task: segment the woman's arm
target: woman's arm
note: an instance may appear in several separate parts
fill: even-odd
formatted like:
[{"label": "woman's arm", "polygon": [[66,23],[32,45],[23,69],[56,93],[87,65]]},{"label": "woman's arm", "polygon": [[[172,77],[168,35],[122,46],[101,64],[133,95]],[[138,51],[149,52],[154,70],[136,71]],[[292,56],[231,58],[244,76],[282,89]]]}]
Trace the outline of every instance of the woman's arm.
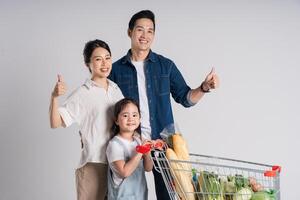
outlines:
[{"label": "woman's arm", "polygon": [[56,97],[51,96],[51,100],[49,110],[50,120],[50,124],[51,128],[57,128],[63,126],[63,121],[58,111],[58,101]]},{"label": "woman's arm", "polygon": [[65,127],[65,125],[59,113],[58,109],[59,105],[58,101],[58,97],[66,93],[66,87],[64,81],[63,83],[63,79],[59,74],[58,76],[58,80],[55,86],[54,90],[51,95],[51,99],[49,109],[50,120],[50,124],[51,128],[57,128],[62,126]]}]

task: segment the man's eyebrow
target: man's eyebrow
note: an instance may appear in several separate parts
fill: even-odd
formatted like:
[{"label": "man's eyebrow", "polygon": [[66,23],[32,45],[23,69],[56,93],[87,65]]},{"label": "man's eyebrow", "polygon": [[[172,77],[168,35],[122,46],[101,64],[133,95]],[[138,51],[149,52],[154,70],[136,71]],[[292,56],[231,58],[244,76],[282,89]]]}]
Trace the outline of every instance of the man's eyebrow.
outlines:
[{"label": "man's eyebrow", "polygon": [[136,28],[150,29],[153,30],[155,29],[151,27],[146,27],[139,25],[137,25]]}]

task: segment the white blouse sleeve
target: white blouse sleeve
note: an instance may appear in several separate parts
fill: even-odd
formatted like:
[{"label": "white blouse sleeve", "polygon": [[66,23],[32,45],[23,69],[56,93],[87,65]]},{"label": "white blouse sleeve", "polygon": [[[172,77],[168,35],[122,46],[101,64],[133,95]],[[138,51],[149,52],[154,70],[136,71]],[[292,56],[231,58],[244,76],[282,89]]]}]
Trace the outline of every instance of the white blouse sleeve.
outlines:
[{"label": "white blouse sleeve", "polygon": [[61,116],[66,126],[67,127],[74,123],[76,123],[80,124],[84,114],[83,108],[81,105],[80,95],[77,93],[80,91],[76,90],[78,91],[74,91],[66,100],[62,106],[58,109]]}]

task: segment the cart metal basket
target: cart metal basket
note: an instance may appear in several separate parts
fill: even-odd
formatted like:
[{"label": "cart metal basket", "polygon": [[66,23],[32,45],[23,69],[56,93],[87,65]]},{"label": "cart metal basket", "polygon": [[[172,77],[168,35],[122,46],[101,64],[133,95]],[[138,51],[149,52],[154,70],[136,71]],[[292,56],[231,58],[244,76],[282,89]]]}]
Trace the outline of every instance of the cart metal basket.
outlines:
[{"label": "cart metal basket", "polygon": [[[250,200],[252,195],[256,193],[250,188],[250,182],[253,181],[260,186],[259,190],[266,192],[267,190],[274,200],[280,200],[280,172],[281,168],[277,166],[232,159],[219,157],[195,154],[190,154],[190,161],[176,160],[168,160],[164,151],[153,150],[151,154],[154,163],[154,167],[162,176],[170,197],[173,200]],[[234,187],[229,190],[229,185],[230,179],[234,179],[235,183],[244,184],[242,183],[248,184],[248,188],[251,192],[244,192],[239,191]],[[191,189],[187,189],[182,181],[181,176],[188,176],[192,187]]]}]

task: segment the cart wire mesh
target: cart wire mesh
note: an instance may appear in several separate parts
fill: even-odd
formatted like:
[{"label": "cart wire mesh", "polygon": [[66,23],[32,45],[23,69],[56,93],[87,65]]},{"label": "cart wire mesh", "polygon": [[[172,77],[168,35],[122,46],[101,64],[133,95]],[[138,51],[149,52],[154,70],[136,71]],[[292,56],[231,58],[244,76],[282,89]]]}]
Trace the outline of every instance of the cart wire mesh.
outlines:
[{"label": "cart wire mesh", "polygon": [[[153,150],[151,154],[155,170],[161,174],[170,197],[173,200],[246,200],[250,200],[252,195],[259,191],[268,191],[273,200],[280,200],[280,167],[271,165],[233,159],[197,154],[190,154],[190,160],[186,161],[182,160],[168,160],[164,151]],[[250,185],[251,181],[258,185],[256,189],[251,189]],[[239,193],[237,185],[248,188]],[[183,181],[183,177],[189,177],[187,181]],[[187,189],[189,184],[193,186]],[[268,195],[266,194],[259,193],[262,195]],[[235,184],[233,187],[233,181]]]}]

